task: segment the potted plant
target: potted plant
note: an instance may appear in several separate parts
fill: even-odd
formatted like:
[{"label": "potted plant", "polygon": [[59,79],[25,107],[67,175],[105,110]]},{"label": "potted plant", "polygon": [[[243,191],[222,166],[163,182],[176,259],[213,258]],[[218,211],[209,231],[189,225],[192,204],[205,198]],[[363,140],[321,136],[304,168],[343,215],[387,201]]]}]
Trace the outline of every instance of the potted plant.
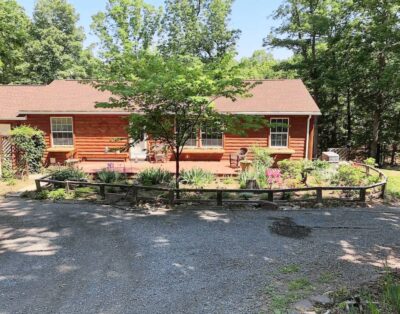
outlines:
[{"label": "potted plant", "polygon": [[252,165],[252,161],[248,160],[241,160],[240,162],[240,166],[242,171],[247,171],[250,167]]}]

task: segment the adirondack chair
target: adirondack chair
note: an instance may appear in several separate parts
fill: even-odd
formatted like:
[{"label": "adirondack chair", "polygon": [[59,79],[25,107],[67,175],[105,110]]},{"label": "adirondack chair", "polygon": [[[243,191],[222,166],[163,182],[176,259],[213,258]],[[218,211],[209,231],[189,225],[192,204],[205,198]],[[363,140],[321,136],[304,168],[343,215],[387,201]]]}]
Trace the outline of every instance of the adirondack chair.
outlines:
[{"label": "adirondack chair", "polygon": [[240,148],[239,152],[234,154],[230,154],[230,167],[234,168],[238,168],[241,160],[245,160],[248,152],[248,149],[246,148]]}]

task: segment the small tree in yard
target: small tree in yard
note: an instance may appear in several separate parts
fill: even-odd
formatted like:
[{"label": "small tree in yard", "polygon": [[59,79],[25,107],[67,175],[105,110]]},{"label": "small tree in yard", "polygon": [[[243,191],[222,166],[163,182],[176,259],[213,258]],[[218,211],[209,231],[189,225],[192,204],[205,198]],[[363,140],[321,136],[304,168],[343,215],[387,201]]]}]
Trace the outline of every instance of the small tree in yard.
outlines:
[{"label": "small tree in yard", "polygon": [[201,2],[189,0],[185,1],[171,0],[166,1],[166,14],[140,0],[109,0],[106,12],[96,15],[92,27],[101,40],[101,54],[105,62],[105,73],[106,81],[93,82],[98,89],[111,91],[114,96],[108,103],[97,104],[101,107],[118,107],[126,109],[132,113],[130,119],[130,135],[134,142],[143,140],[143,133],[149,134],[152,140],[168,144],[176,161],[176,187],[179,189],[180,157],[184,147],[190,137],[203,125],[219,126],[227,132],[242,133],[249,128],[256,129],[265,125],[265,120],[259,117],[237,116],[219,113],[215,110],[214,101],[221,96],[234,100],[239,96],[246,96],[253,85],[240,79],[240,70],[233,61],[235,44],[238,32],[227,29],[232,0],[206,0]]},{"label": "small tree in yard", "polygon": [[219,97],[227,97],[235,100],[238,95],[246,95],[252,85],[237,78],[235,68],[231,67],[222,60],[217,64],[205,64],[199,58],[191,56],[178,56],[164,57],[158,54],[145,53],[131,65],[137,75],[132,81],[114,82],[102,82],[96,84],[97,88],[110,90],[113,94],[120,96],[109,103],[98,104],[98,106],[109,107],[122,107],[131,111],[129,132],[134,142],[143,140],[143,133],[149,134],[152,140],[167,144],[173,153],[176,164],[176,187],[179,188],[180,157],[185,146],[191,135],[197,132],[201,125],[219,125],[222,130],[233,133],[241,133],[250,128],[255,129],[263,126],[262,119],[256,117],[236,116],[220,113],[215,110],[214,101]]}]

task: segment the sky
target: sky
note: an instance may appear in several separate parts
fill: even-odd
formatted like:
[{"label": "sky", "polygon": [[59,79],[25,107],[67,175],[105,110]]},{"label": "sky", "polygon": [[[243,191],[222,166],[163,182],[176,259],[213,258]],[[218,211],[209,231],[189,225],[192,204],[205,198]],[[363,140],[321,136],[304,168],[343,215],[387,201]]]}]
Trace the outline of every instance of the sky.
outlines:
[{"label": "sky", "polygon": [[[256,49],[266,49],[262,47],[263,38],[267,36],[271,28],[277,25],[278,22],[273,20],[271,16],[274,10],[277,9],[284,0],[235,0],[232,10],[231,26],[242,31],[240,39],[238,43],[238,57],[249,57]],[[80,20],[79,24],[84,27],[87,36],[86,45],[96,42],[96,37],[90,31],[91,17],[98,12],[105,9],[106,0],[69,0],[70,3],[73,4],[80,16]],[[278,59],[284,59],[292,55],[289,50],[283,49],[275,49],[270,52]],[[30,16],[34,6],[35,0],[17,0],[26,10]],[[163,0],[147,0],[148,3],[159,6],[163,4]]]}]

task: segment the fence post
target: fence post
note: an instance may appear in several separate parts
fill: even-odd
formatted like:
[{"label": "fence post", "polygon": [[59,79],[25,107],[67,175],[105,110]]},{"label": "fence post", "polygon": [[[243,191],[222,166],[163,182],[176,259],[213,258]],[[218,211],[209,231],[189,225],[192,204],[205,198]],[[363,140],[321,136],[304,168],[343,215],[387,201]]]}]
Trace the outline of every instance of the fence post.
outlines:
[{"label": "fence post", "polygon": [[175,192],[172,188],[170,191],[169,189],[168,196],[168,202],[170,206],[173,206],[175,201]]},{"label": "fence post", "polygon": [[360,201],[362,202],[366,202],[366,190],[365,188],[361,188],[360,191]]},{"label": "fence post", "polygon": [[386,188],[387,183],[386,182],[382,185],[381,194],[381,195],[382,200],[385,196]]},{"label": "fence post", "polygon": [[132,202],[136,205],[138,202],[138,188],[136,186],[132,186]]},{"label": "fence post", "polygon": [[69,193],[70,191],[70,187],[68,179],[66,182],[65,180],[65,187],[66,193]]},{"label": "fence post", "polygon": [[268,194],[268,201],[273,202],[274,202],[274,193],[271,191],[269,191]]},{"label": "fence post", "polygon": [[41,192],[42,190],[41,183],[39,179],[36,179],[35,182],[36,186],[36,190],[37,192]]},{"label": "fence post", "polygon": [[105,184],[100,184],[99,186],[100,190],[100,194],[103,199],[105,199]]},{"label": "fence post", "polygon": [[323,193],[322,187],[321,189],[320,187],[316,189],[317,203],[322,203],[323,199],[323,195],[322,191]]},{"label": "fence post", "polygon": [[223,204],[222,191],[217,191],[217,206],[222,206]]}]

